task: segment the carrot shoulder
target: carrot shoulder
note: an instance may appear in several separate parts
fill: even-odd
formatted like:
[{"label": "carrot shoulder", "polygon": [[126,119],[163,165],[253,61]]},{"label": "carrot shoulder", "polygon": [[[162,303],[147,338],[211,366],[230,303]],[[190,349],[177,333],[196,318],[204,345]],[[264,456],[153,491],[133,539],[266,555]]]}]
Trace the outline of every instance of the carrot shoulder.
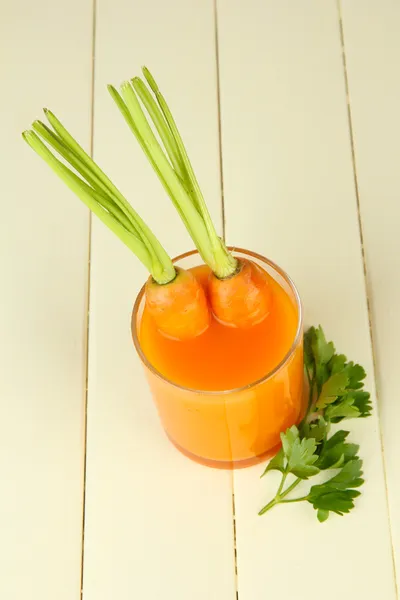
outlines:
[{"label": "carrot shoulder", "polygon": [[210,323],[210,314],[204,289],[192,273],[176,267],[177,274],[174,280],[169,283],[160,286],[150,277],[146,284],[146,306],[150,314],[164,334],[172,339],[185,340],[191,339],[200,335],[207,329]]},{"label": "carrot shoulder", "polygon": [[237,272],[230,277],[222,279],[217,278],[212,272],[210,275],[208,293],[213,312],[218,321],[230,327],[249,328],[263,321],[269,314],[272,300],[271,295],[271,288],[269,284],[269,277],[266,272],[253,262],[246,259],[240,259]]}]

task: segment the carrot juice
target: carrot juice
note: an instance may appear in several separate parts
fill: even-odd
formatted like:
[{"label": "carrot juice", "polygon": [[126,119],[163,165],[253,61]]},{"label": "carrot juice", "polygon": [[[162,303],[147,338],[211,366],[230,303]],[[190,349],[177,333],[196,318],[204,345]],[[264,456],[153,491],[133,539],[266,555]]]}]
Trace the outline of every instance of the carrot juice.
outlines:
[{"label": "carrot juice", "polygon": [[[182,341],[173,340],[159,332],[143,301],[143,291],[139,296],[133,313],[132,326],[135,344],[144,363],[147,377],[164,427],[171,441],[189,456],[205,463],[220,466],[247,464],[264,455],[279,443],[279,433],[299,420],[302,403],[303,371],[301,310],[297,293],[292,283],[280,269],[262,257],[243,251],[236,251],[235,256],[251,259],[267,273],[271,292],[271,305],[269,314],[263,321],[247,329],[228,327],[213,318],[209,327],[203,334],[193,339]],[[191,271],[206,291],[210,270],[205,264],[201,265],[199,255],[195,252],[178,258],[176,264]]]}]

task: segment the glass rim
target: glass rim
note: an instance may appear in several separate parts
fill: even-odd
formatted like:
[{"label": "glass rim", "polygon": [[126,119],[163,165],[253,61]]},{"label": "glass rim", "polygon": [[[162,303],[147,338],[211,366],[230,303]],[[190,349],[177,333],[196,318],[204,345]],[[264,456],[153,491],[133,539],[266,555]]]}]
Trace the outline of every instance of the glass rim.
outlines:
[{"label": "glass rim", "polygon": [[[299,293],[293,281],[285,271],[275,263],[262,255],[255,252],[234,246],[228,246],[228,251],[241,253],[264,262],[281,275],[290,288],[293,293],[298,311],[297,328],[294,340],[289,349],[281,361],[271,370],[262,377],[243,386],[226,390],[203,390],[188,387],[175,382],[169,379],[157,370],[147,358],[143,351],[139,340],[137,324],[137,316],[139,308],[145,293],[145,283],[141,288],[137,296],[133,307],[131,319],[131,332],[135,348],[143,364],[158,378],[170,385],[180,390],[196,394],[208,396],[220,396],[233,394],[249,390],[265,382],[270,379],[284,367],[291,357],[298,346],[302,332],[303,324],[303,309]],[[199,255],[198,250],[192,250],[179,255],[172,259],[173,264],[174,263],[194,255]]]}]

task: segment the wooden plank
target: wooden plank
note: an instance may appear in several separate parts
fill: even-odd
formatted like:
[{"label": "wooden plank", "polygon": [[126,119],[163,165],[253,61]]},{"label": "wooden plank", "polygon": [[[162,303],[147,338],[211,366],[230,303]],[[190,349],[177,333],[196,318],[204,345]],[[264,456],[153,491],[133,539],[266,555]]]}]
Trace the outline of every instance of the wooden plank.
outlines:
[{"label": "wooden plank", "polygon": [[[321,324],[340,349],[367,367],[369,388],[374,387],[368,320],[347,116],[338,14],[335,2],[251,0],[245,4],[237,0],[218,0],[222,117],[222,144],[228,243],[245,246],[267,255],[287,269],[297,283],[305,308],[307,324]],[[273,477],[260,483],[261,467],[235,472],[235,486],[239,600],[258,600],[275,593],[302,600],[310,597],[310,589],[320,590],[326,600],[360,598],[372,600],[378,597],[394,600],[395,594],[378,418],[375,410],[374,416],[363,422],[346,423],[361,446],[366,482],[354,513],[343,518],[333,517],[323,525],[319,524],[310,506],[302,504],[276,508],[264,517],[258,517],[257,512],[273,492],[277,484]]]},{"label": "wooden plank", "polygon": [[2,210],[0,229],[1,308],[0,313],[0,411],[2,416],[0,466],[2,481],[0,498],[1,562],[0,597],[15,600],[26,598],[34,600],[76,600],[80,599],[83,483],[83,436],[86,362],[86,329],[89,225],[87,210],[22,141],[21,134],[41,112],[42,106],[48,106],[61,116],[87,147],[90,140],[92,6],[89,0],[58,2],[17,0],[4,6],[0,23],[0,72],[3,91],[0,100],[3,151],[1,160]]},{"label": "wooden plank", "polygon": [[373,335],[376,357],[377,379],[391,518],[393,542],[398,574],[400,569],[400,518],[398,511],[400,500],[400,480],[398,474],[398,456],[400,452],[400,443],[397,426],[400,421],[400,407],[397,401],[399,387],[397,374],[399,361],[398,341],[400,337],[400,321],[397,316],[400,299],[400,242],[398,231],[400,220],[400,174],[398,166],[398,141],[400,137],[400,83],[398,75],[398,67],[400,60],[400,39],[398,33],[400,25],[400,4],[393,0],[363,2],[358,0],[341,4],[353,133],[356,156],[356,167],[364,240],[364,246],[368,278],[368,289],[372,315]]},{"label": "wooden plank", "polygon": [[[130,599],[136,597],[151,600],[158,598],[228,600],[234,599],[234,566],[231,474],[198,466],[179,454],[166,439],[155,411],[140,362],[134,351],[130,330],[130,317],[135,296],[147,275],[133,255],[97,221],[93,226],[90,339],[84,590],[84,600]],[[157,1],[99,0],[97,11],[94,156],[111,175],[146,221],[153,227],[170,253],[174,255],[193,247],[170,202],[107,92],[106,83],[118,84],[139,73],[143,62],[153,71],[173,108],[215,218],[220,220],[221,208],[219,183],[216,70],[212,1],[195,5],[179,0],[162,3]]]}]

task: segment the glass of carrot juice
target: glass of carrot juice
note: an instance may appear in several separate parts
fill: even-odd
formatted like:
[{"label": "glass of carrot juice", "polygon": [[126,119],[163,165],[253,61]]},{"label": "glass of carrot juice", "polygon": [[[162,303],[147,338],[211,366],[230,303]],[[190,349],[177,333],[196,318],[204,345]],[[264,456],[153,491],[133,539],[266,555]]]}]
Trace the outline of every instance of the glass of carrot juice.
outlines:
[{"label": "glass of carrot juice", "polygon": [[[280,441],[280,432],[300,420],[303,402],[303,323],[301,303],[296,288],[284,271],[265,257],[246,250],[230,248],[235,257],[251,260],[267,273],[271,289],[271,308],[267,317],[260,323],[248,329],[230,328],[213,319],[209,328],[202,335],[187,341],[171,340],[159,332],[146,309],[144,286],[136,299],[132,315],[132,332],[134,344],[142,362],[161,421],[168,436],[178,449],[191,458],[206,465],[224,468],[246,466],[262,460],[277,447]],[[203,264],[197,250],[176,257],[173,262],[178,266],[191,270],[206,289],[210,269]]]}]

